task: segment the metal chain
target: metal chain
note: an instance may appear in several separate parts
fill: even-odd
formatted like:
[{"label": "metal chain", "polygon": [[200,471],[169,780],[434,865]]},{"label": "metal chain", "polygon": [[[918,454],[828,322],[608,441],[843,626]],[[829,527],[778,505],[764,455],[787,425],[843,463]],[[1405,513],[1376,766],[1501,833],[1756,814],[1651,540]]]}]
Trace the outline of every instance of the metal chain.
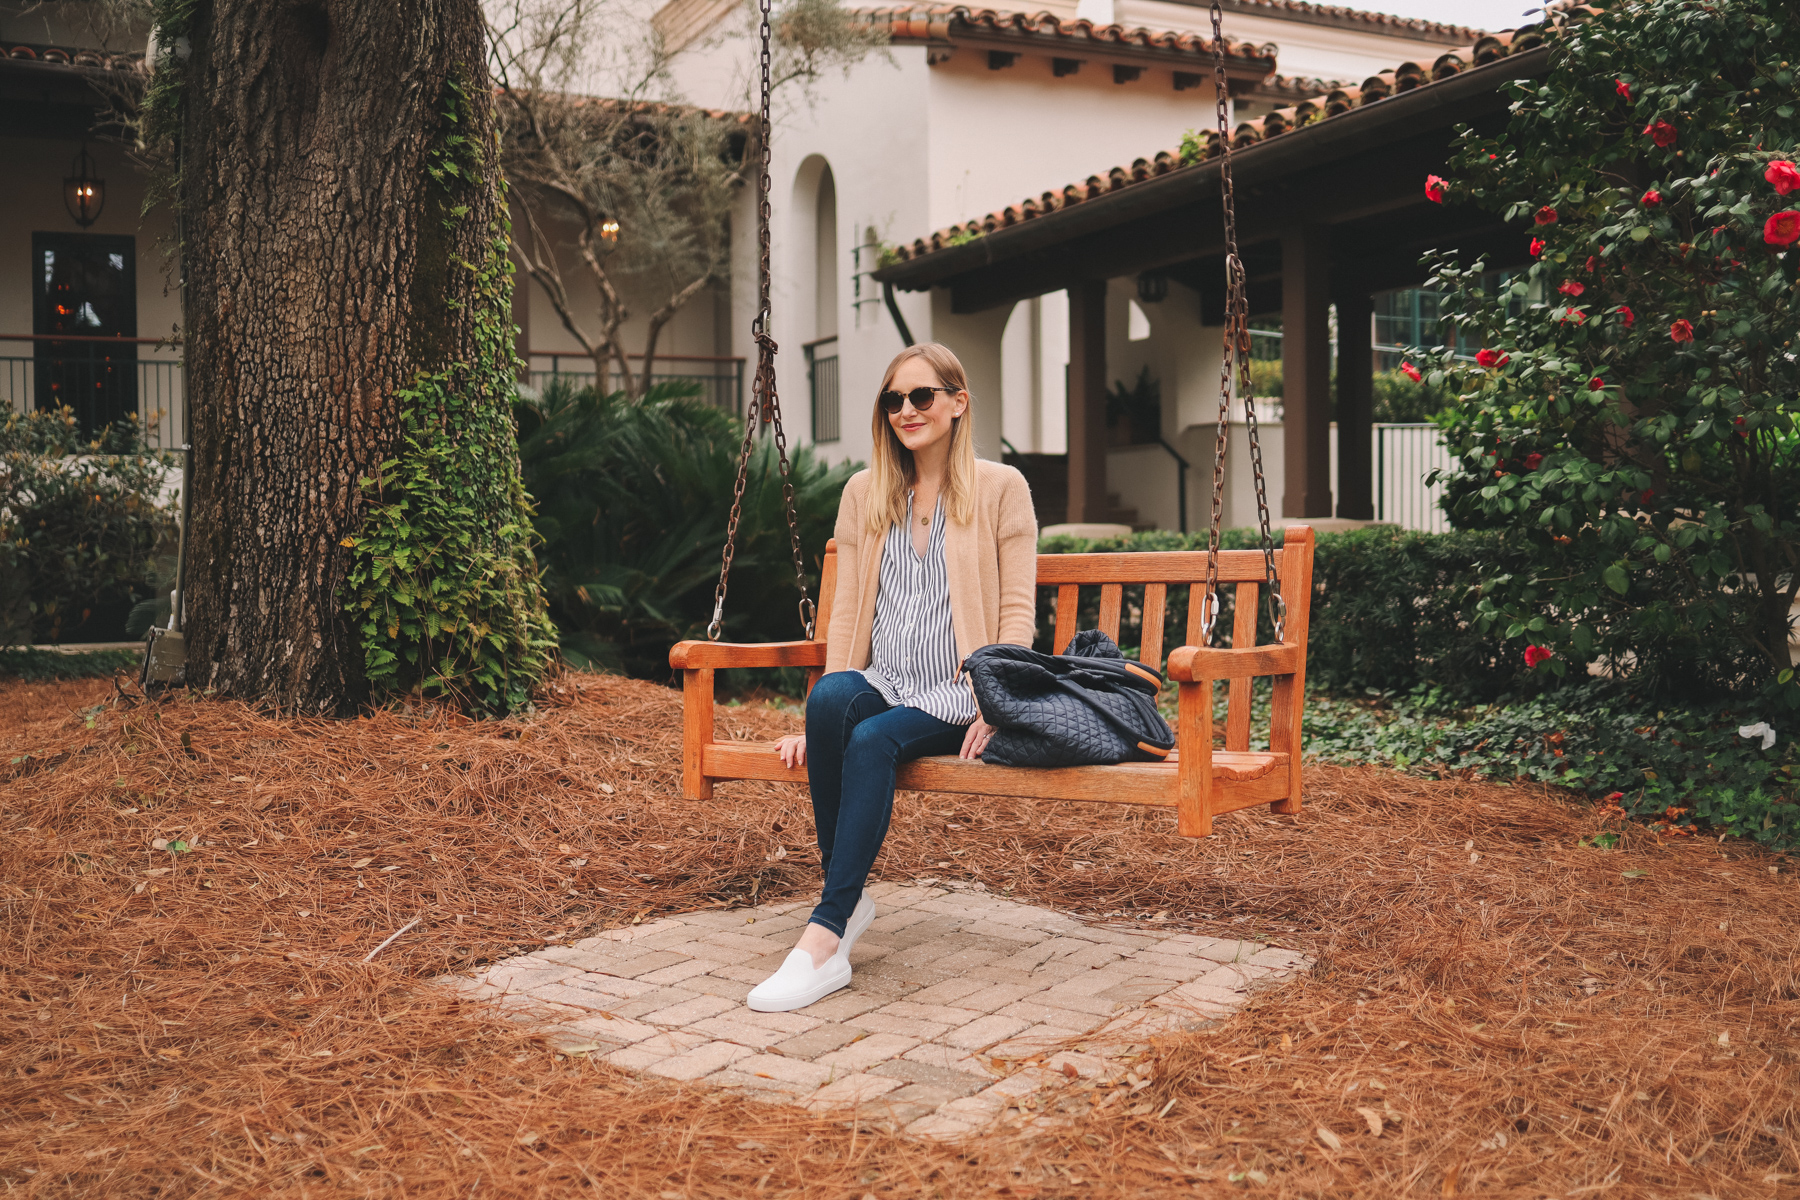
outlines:
[{"label": "metal chain", "polygon": [[1235,198],[1231,164],[1230,99],[1225,67],[1221,4],[1214,0],[1211,6],[1216,112],[1221,155],[1221,180],[1226,258],[1227,290],[1209,540],[1205,608],[1202,614],[1202,645],[1209,644],[1221,603],[1218,593],[1218,566],[1222,528],[1225,469],[1229,443],[1229,407],[1234,371],[1238,377],[1238,390],[1244,401],[1271,615],[1277,643],[1284,638],[1285,603],[1281,597],[1275,567],[1266,488],[1250,371],[1250,343],[1245,268],[1238,254],[1235,225]]},{"label": "metal chain", "polygon": [[807,587],[797,517],[794,488],[777,393],[775,365],[777,346],[770,333],[772,284],[771,271],[772,64],[771,43],[771,0],[759,0],[760,26],[760,113],[757,189],[759,260],[759,310],[752,329],[758,348],[758,362],[752,390],[752,405],[745,417],[745,434],[741,448],[712,620],[706,629],[709,640],[718,640],[722,630],[722,614],[740,519],[748,464],[758,428],[773,426],[791,551],[799,597],[798,610],[806,640],[815,638],[816,609]]}]

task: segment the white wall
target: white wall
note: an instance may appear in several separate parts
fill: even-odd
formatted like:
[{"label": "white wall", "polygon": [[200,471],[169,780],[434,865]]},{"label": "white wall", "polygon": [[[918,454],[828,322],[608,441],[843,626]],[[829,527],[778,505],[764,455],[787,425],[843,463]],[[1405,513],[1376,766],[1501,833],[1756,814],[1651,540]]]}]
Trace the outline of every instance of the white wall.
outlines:
[{"label": "white wall", "polygon": [[1011,68],[989,70],[985,49],[959,48],[949,60],[930,68],[930,208],[926,225],[898,232],[903,241],[995,211],[1177,145],[1184,131],[1213,121],[1214,104],[1210,79],[1198,89],[1175,92],[1172,66],[1148,65],[1136,82],[1114,83],[1110,66],[1091,55],[1076,75],[1055,78],[1049,53],[1023,53]]}]

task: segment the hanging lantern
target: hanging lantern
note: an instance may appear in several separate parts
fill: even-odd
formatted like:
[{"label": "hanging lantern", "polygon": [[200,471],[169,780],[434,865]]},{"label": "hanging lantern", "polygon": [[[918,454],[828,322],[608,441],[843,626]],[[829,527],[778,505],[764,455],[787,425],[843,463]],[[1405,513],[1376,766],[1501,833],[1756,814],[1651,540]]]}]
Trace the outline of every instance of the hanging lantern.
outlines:
[{"label": "hanging lantern", "polygon": [[1137,292],[1139,300],[1145,303],[1159,303],[1166,299],[1168,292],[1168,281],[1166,276],[1158,272],[1146,272],[1137,277]]},{"label": "hanging lantern", "polygon": [[105,181],[95,174],[94,165],[84,144],[72,164],[72,175],[64,180],[65,205],[72,218],[83,228],[91,226],[99,218],[105,202]]},{"label": "hanging lantern", "polygon": [[603,254],[609,254],[617,248],[620,234],[620,223],[616,218],[609,216],[603,216],[600,227],[600,247]]}]

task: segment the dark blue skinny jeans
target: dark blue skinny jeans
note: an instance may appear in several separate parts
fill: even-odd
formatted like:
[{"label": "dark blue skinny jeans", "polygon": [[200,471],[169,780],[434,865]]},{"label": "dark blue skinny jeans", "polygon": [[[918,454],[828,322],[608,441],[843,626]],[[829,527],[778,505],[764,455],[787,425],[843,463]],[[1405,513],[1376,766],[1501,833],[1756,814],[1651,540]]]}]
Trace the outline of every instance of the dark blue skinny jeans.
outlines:
[{"label": "dark blue skinny jeans", "polygon": [[842,937],[890,826],[898,764],[925,756],[959,752],[967,727],[947,722],[913,707],[890,706],[858,670],[827,674],[813,687],[806,708],[807,768],[824,878],[822,898],[809,919]]}]

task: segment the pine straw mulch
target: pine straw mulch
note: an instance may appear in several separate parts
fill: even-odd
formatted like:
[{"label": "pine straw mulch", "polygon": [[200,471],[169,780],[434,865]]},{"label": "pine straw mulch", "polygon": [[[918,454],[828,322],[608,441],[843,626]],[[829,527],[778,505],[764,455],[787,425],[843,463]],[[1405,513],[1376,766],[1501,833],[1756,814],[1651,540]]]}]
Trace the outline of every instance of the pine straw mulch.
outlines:
[{"label": "pine straw mulch", "polygon": [[[1581,847],[1597,818],[1548,792],[1369,769],[1311,768],[1305,815],[1234,814],[1205,842],[1178,839],[1168,813],[904,794],[879,874],[971,880],[1041,904],[1275,939],[1318,956],[1318,969],[1213,1029],[1159,1043],[1145,1070],[1158,1116],[1093,1115],[1052,1133],[1004,1129],[972,1144],[940,1146],[554,1055],[524,1029],[421,984],[425,977],[660,912],[800,893],[814,868],[805,798],[795,788],[731,784],[705,805],[678,799],[678,694],[646,683],[572,674],[556,680],[533,718],[478,724],[436,711],[333,722],[270,719],[234,704],[179,697],[145,704],[100,681],[0,688],[0,974],[0,1178],[9,1196],[805,1197],[1166,1195],[1172,1190],[1342,1197],[1797,1194],[1795,886],[1785,861],[1749,845],[1630,836],[1620,851]],[[759,706],[720,711],[728,735],[762,737],[799,726],[795,713]],[[420,922],[366,965],[363,957],[416,917]]]}]

